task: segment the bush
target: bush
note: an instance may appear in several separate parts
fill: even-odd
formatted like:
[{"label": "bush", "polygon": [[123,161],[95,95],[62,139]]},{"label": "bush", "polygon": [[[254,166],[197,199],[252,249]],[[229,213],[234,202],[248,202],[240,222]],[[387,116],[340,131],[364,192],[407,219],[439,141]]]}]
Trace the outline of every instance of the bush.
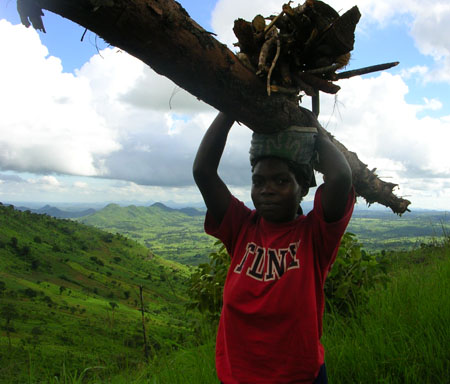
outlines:
[{"label": "bush", "polygon": [[98,265],[100,266],[104,266],[104,265],[103,261],[99,259],[95,256],[91,256],[90,259],[92,261]]},{"label": "bush", "polygon": [[10,246],[15,249],[17,249],[18,243],[18,239],[15,237],[11,237],[10,242]]},{"label": "bush", "polygon": [[219,250],[208,255],[210,259],[209,263],[200,264],[190,278],[189,285],[189,294],[192,301],[187,305],[192,309],[197,308],[200,312],[209,314],[215,320],[219,319],[222,307],[223,288],[230,263],[230,258],[223,244],[219,241],[214,244],[220,246]]},{"label": "bush", "polygon": [[6,283],[4,281],[0,281],[0,295],[4,292],[2,291],[6,291]]},{"label": "bush", "polygon": [[366,252],[360,247],[362,246],[357,240],[355,234],[348,232],[343,236],[336,260],[326,280],[324,289],[326,298],[326,305],[327,309],[336,310],[342,314],[350,314],[355,308],[359,304],[367,298],[367,290],[380,282],[384,283],[388,281],[387,272],[387,267],[389,264],[389,260],[384,252],[377,256]]},{"label": "bush", "polygon": [[40,261],[37,259],[32,259],[31,264],[31,269],[34,271],[38,269],[40,265]]},{"label": "bush", "polygon": [[37,296],[37,292],[34,290],[30,288],[27,288],[23,290],[24,295],[30,298],[33,298]]}]

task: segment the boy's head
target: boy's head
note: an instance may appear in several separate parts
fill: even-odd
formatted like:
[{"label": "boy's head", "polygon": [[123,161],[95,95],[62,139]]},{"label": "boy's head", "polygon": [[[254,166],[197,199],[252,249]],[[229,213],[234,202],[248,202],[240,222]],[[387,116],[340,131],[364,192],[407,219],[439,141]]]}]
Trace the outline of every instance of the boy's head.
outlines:
[{"label": "boy's head", "polygon": [[296,174],[289,166],[286,160],[275,157],[265,157],[258,160],[252,168],[252,185],[251,194],[252,200],[256,209],[261,216],[268,221],[273,222],[287,222],[295,219],[302,199],[308,192],[308,187],[305,186],[298,182]]},{"label": "boy's head", "polygon": [[304,192],[303,196],[306,196],[308,192],[310,187],[316,186],[313,167],[312,168],[312,164],[299,164],[289,159],[276,156],[263,156],[256,158],[252,159],[251,164],[251,169],[252,173],[253,173],[258,162],[265,159],[271,159],[269,158],[277,159],[285,163],[288,168],[294,176],[297,182],[302,188]]},{"label": "boy's head", "polygon": [[252,197],[255,207],[262,216],[270,221],[289,221],[296,217],[299,203],[308,192],[310,186],[316,186],[312,164],[314,153],[315,135],[318,131],[314,128],[291,127],[289,129],[272,134],[253,134],[250,151],[250,160],[252,168]]}]

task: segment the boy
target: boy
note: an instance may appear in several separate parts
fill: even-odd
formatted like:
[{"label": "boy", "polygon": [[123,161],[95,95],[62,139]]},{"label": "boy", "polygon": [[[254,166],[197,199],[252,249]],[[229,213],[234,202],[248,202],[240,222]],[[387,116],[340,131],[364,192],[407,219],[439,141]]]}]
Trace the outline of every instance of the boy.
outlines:
[{"label": "boy", "polygon": [[218,175],[217,171],[229,131],[234,122],[232,118],[220,112],[202,140],[194,162],[193,174],[207,207],[205,231],[223,241],[232,259],[225,284],[222,310],[216,344],[216,366],[219,379],[223,384],[238,384],[327,383],[323,348],[320,342],[324,304],[323,287],[326,276],[335,258],[340,241],[352,214],[354,199],[351,170],[345,158],[329,139],[320,126],[314,144],[319,158],[319,169],[324,175],[324,183],[316,192],[313,210],[306,216],[302,214],[299,204],[307,193],[313,179],[313,170],[310,164],[299,164],[296,154],[285,151],[274,156],[269,149],[267,153],[251,150],[252,176],[251,196],[256,210],[250,210],[233,196]]}]

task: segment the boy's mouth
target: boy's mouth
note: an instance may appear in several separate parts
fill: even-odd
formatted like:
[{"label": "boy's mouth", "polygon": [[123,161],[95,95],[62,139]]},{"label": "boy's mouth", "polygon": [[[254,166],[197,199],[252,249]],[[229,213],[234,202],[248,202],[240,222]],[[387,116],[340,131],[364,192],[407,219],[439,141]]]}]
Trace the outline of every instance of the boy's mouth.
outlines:
[{"label": "boy's mouth", "polygon": [[258,204],[260,209],[275,209],[279,207],[279,204],[274,202],[268,201],[264,201],[266,202],[261,202]]}]

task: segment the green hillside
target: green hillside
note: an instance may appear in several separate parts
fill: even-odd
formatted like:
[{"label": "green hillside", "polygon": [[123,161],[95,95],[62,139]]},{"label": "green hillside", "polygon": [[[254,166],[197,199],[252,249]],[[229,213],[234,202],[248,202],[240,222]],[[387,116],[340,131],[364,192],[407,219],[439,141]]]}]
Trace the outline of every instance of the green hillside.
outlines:
[{"label": "green hillside", "polygon": [[[0,362],[0,382],[38,382],[37,377],[58,375],[63,367],[81,366],[86,367],[113,365],[117,368],[138,366],[143,360],[142,316],[140,310],[139,286],[143,287],[146,331],[150,344],[150,354],[162,349],[176,349],[190,337],[185,309],[186,297],[186,283],[189,273],[186,267],[153,255],[147,248],[119,234],[112,234],[68,220],[55,219],[48,216],[18,211],[0,204]],[[29,380],[30,375],[37,380]]]},{"label": "green hillside", "polygon": [[148,247],[153,253],[166,259],[189,265],[196,265],[208,260],[208,255],[214,248],[214,239],[203,232],[204,213],[194,210],[182,210],[172,209],[158,203],[148,207],[142,206],[134,206],[122,207],[116,204],[110,204],[103,209],[91,215],[80,218],[80,222],[114,233],[118,232]]},{"label": "green hillside", "polygon": [[433,211],[422,211],[406,213],[402,216],[397,216],[389,212],[383,212],[367,210],[355,211],[349,225],[347,230],[356,234],[360,242],[364,244],[364,248],[369,251],[392,250],[407,250],[417,248],[422,244],[441,240],[450,234],[450,215],[445,212]]},{"label": "green hillside", "polygon": [[[82,222],[114,233],[118,232],[143,244],[156,254],[169,260],[173,260],[188,265],[197,265],[203,262],[207,262],[207,255],[213,250],[214,239],[204,233],[203,225],[204,219],[204,213],[196,210],[180,210],[168,208],[162,204],[157,203],[150,207],[138,206],[121,207],[115,204],[111,204],[94,214],[78,219]],[[443,212],[410,212],[400,217],[388,212],[373,210],[356,210],[349,224],[348,231],[355,233],[367,251],[396,250],[407,250],[416,248],[422,243],[426,243],[443,237],[450,232],[450,216]]]}]

